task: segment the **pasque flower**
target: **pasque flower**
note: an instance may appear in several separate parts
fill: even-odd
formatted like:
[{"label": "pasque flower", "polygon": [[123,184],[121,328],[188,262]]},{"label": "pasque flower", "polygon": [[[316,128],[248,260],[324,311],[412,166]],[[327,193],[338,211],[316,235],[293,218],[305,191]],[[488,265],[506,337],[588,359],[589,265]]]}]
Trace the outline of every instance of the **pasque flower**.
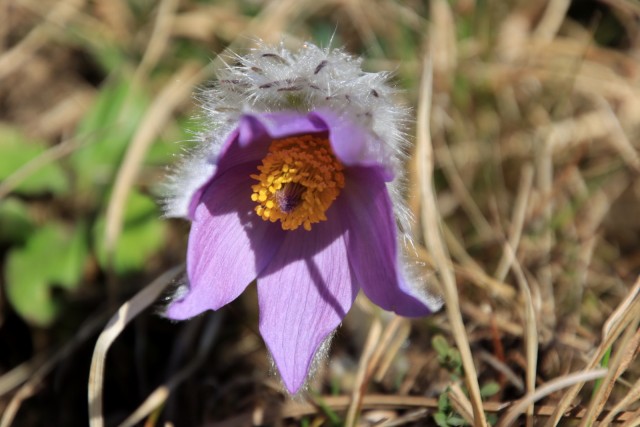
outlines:
[{"label": "pasque flower", "polygon": [[404,316],[424,316],[439,308],[440,302],[417,286],[399,248],[406,237],[398,231],[397,220],[405,217],[399,193],[404,148],[401,128],[407,112],[393,104],[393,90],[386,84],[387,74],[362,72],[360,61],[340,50],[322,49],[308,43],[293,53],[281,46],[261,46],[245,56],[236,56],[221,74],[214,88],[201,94],[208,129],[199,135],[197,149],[185,158],[171,179],[166,203],[167,215],[188,217],[192,222],[187,253],[187,283],[177,292],[166,311],[167,317],[180,321],[210,310],[216,310],[237,298],[252,281],[257,280],[260,315],[259,328],[286,387],[293,394],[304,384],[315,356],[348,312],[360,288],[378,306]]}]

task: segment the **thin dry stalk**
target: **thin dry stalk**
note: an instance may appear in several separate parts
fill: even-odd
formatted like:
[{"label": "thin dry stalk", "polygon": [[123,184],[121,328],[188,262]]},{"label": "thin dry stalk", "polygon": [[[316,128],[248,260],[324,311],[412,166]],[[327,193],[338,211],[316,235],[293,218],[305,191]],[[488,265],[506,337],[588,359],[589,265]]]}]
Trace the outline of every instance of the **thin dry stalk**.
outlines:
[{"label": "thin dry stalk", "polygon": [[191,94],[192,88],[202,80],[206,74],[204,69],[193,63],[188,63],[170,78],[170,82],[158,96],[145,115],[133,138],[132,142],[128,148],[121,166],[117,174],[112,195],[106,212],[105,243],[107,253],[112,254],[115,248],[121,232],[124,212],[129,193],[149,147],[168,121],[174,109],[188,98]]},{"label": "thin dry stalk", "polygon": [[472,302],[466,302],[462,301],[461,306],[462,312],[466,315],[474,319],[477,324],[484,326],[491,326],[493,321],[498,330],[516,337],[523,337],[523,327],[519,324],[502,314],[486,312],[476,304]]},{"label": "thin dry stalk", "polygon": [[382,47],[381,47],[372,24],[375,19],[380,15],[379,2],[371,2],[367,0],[344,0],[343,3],[345,10],[349,17],[352,24],[359,33],[361,37],[376,55],[380,56],[384,56]]},{"label": "thin dry stalk", "polygon": [[541,251],[544,254],[540,262],[544,266],[539,269],[539,276],[541,299],[545,303],[540,312],[543,323],[543,332],[548,328],[555,329],[555,306],[551,256],[551,252],[555,238],[551,224],[554,209],[553,202],[553,180],[554,174],[553,159],[553,155],[547,140],[542,144],[542,148],[537,151],[537,163],[536,167],[537,187],[540,194],[544,197],[545,203],[543,207],[543,228],[541,242]]},{"label": "thin dry stalk", "polygon": [[639,276],[634,286],[627,296],[610,316],[604,324],[602,332],[605,337],[609,335],[623,322],[625,317],[630,313],[631,306],[637,303],[640,296],[640,276]]},{"label": "thin dry stalk", "polygon": [[66,0],[64,1],[58,1],[53,9],[45,17],[43,22],[30,31],[20,42],[0,56],[0,81],[21,67],[39,49],[44,46],[49,39],[52,24],[59,27],[63,28],[69,21],[73,19],[84,6],[85,0]]},{"label": "thin dry stalk", "polygon": [[490,353],[486,351],[482,351],[478,353],[479,359],[485,362],[489,365],[494,369],[505,376],[508,381],[520,392],[524,392],[525,388],[524,384],[518,375],[505,363]]},{"label": "thin dry stalk", "polygon": [[627,394],[610,410],[606,417],[602,420],[601,425],[605,426],[610,425],[616,416],[618,414],[631,404],[639,400],[640,400],[640,377],[631,388]]},{"label": "thin dry stalk", "polygon": [[598,96],[597,100],[601,108],[573,117],[555,122],[538,130],[539,135],[547,134],[547,143],[553,154],[581,146],[588,145],[591,141],[603,138],[620,154],[620,159],[633,169],[638,170],[640,166],[640,156],[633,146],[608,102],[603,97]]},{"label": "thin dry stalk", "polygon": [[401,319],[399,330],[392,339],[383,355],[382,359],[379,363],[378,368],[373,379],[379,382],[383,379],[396,356],[398,352],[409,336],[411,329],[411,323],[406,319],[399,318]]},{"label": "thin dry stalk", "polygon": [[[418,408],[437,409],[439,399],[419,396],[381,395],[370,394],[363,397],[362,410],[382,410],[389,409],[393,410]],[[303,403],[290,400],[281,407],[266,408],[261,424],[276,424],[286,418],[298,418],[318,414],[319,410],[316,403]],[[254,419],[252,413],[248,412],[221,422],[205,424],[211,427],[241,427],[252,424]],[[320,396],[323,406],[330,408],[334,411],[339,412],[346,410],[351,401],[351,396]],[[485,402],[482,409],[488,413],[500,413],[510,407],[510,403],[492,402]],[[614,418],[614,422],[628,422],[627,427],[634,421],[640,420],[639,411],[634,414],[633,412],[624,412]],[[535,416],[540,417],[548,417],[555,411],[555,406],[547,405],[535,407]],[[584,417],[586,410],[582,409],[571,413],[570,418],[574,420],[579,420]],[[523,410],[528,405],[524,404]]]},{"label": "thin dry stalk", "polygon": [[436,75],[451,75],[457,64],[458,53],[457,50],[455,20],[449,3],[445,0],[430,1],[431,28],[430,29],[430,51],[432,55],[433,66]]},{"label": "thin dry stalk", "polygon": [[324,5],[326,1],[285,0],[274,2],[268,2],[259,15],[251,21],[243,33],[237,35],[236,40],[248,37],[257,37],[268,42],[276,42],[281,39],[287,28],[289,22],[296,22],[301,12],[308,14]]},{"label": "thin dry stalk", "polygon": [[571,3],[571,0],[549,0],[542,18],[533,33],[533,35],[536,39],[544,41],[550,41],[554,39],[563,21]]},{"label": "thin dry stalk", "polygon": [[458,383],[452,384],[448,393],[448,396],[453,407],[458,414],[460,414],[471,426],[473,423],[473,409],[471,404],[469,400]]},{"label": "thin dry stalk", "polygon": [[376,427],[392,427],[401,426],[421,420],[427,417],[429,413],[429,410],[422,408],[417,410],[409,412],[399,417],[376,425]]},{"label": "thin dry stalk", "polygon": [[0,378],[0,397],[1,397],[18,387],[29,379],[48,357],[45,355],[37,355],[36,357],[17,366],[4,374]]},{"label": "thin dry stalk", "polygon": [[370,364],[371,368],[374,369],[377,367],[384,354],[388,351],[390,344],[396,335],[398,330],[401,326],[407,320],[395,315],[388,323],[384,329],[381,338],[378,343],[371,357]]},{"label": "thin dry stalk", "polygon": [[469,218],[479,236],[480,239],[488,239],[494,234],[493,229],[474,200],[462,177],[461,177],[450,150],[447,144],[441,144],[442,146],[437,150],[438,158],[443,171],[451,188],[457,199]]},{"label": "thin dry stalk", "polygon": [[[512,219],[511,231],[508,240],[503,247],[503,255],[497,270],[497,278],[502,281],[506,276],[505,267],[512,268],[516,276],[516,280],[520,289],[525,307],[524,328],[525,351],[527,363],[526,368],[526,383],[527,393],[531,394],[535,393],[535,386],[538,346],[537,323],[533,301],[530,289],[523,271],[516,257],[516,248],[519,243],[528,207],[532,189],[534,171],[532,165],[525,165],[522,171],[520,182]],[[534,409],[533,403],[527,410],[526,426],[532,426]]]},{"label": "thin dry stalk", "polygon": [[345,427],[352,427],[356,426],[359,414],[362,404],[362,400],[365,394],[369,379],[368,377],[371,371],[370,364],[377,344],[380,340],[382,333],[382,324],[378,316],[374,316],[372,322],[368,335],[359,363],[353,390],[345,422]]},{"label": "thin dry stalk", "polygon": [[[454,264],[450,259],[448,268],[453,269],[455,273],[467,279],[474,285],[487,291],[490,296],[506,301],[510,301],[515,297],[516,293],[513,287],[496,280],[487,274],[477,262],[475,262],[453,235],[446,224],[442,224],[445,241],[450,248],[452,255],[459,257],[461,264],[464,260],[464,265]],[[414,246],[420,260],[428,264],[430,268],[435,268],[436,263],[433,257],[422,246]]]},{"label": "thin dry stalk", "polygon": [[580,384],[600,378],[604,377],[607,373],[607,369],[595,369],[569,374],[555,379],[538,388],[535,393],[526,395],[515,403],[505,414],[495,427],[507,427],[513,425],[514,421],[531,405],[535,402],[553,393],[576,384]]},{"label": "thin dry stalk", "polygon": [[[526,386],[528,395],[535,395],[535,382],[537,369],[538,339],[536,316],[530,289],[519,262],[515,261],[512,265],[520,291],[521,291],[525,308],[524,331],[526,362],[527,360],[526,371]],[[534,409],[532,400],[531,405],[527,409],[527,426],[532,426]],[[504,249],[511,253],[510,258],[515,259],[515,252],[507,242]]]},{"label": "thin dry stalk", "polygon": [[452,267],[456,273],[460,273],[471,278],[473,284],[486,291],[489,296],[506,301],[511,301],[516,293],[514,288],[500,281],[498,281],[488,275],[480,264],[474,260],[457,238],[446,223],[441,223],[442,231],[445,243],[452,257],[456,259],[461,265],[458,269],[456,265]]},{"label": "thin dry stalk", "polygon": [[176,266],[161,275],[121,306],[117,312],[111,319],[97,340],[92,357],[88,388],[89,421],[91,427],[104,427],[104,420],[102,411],[103,397],[104,372],[107,353],[111,345],[130,322],[142,311],[151,305],[178,274],[183,270],[183,266]]},{"label": "thin dry stalk", "polygon": [[423,202],[421,219],[423,224],[425,240],[437,266],[442,280],[446,310],[449,319],[456,344],[460,352],[465,375],[466,383],[473,409],[474,419],[474,425],[481,426],[487,425],[482,406],[482,401],[476,371],[470,349],[468,339],[462,319],[454,273],[450,267],[451,263],[443,242],[437,203],[434,192],[433,181],[434,159],[429,127],[432,86],[432,66],[430,60],[425,56],[423,64],[417,120],[417,141],[416,156],[418,160],[418,168],[419,184],[421,188],[421,198]]},{"label": "thin dry stalk", "polygon": [[99,314],[94,318],[89,320],[72,339],[59,350],[50,357],[34,371],[27,382],[23,384],[16,394],[12,398],[2,415],[0,422],[0,427],[9,427],[12,423],[23,401],[34,395],[38,390],[39,386],[43,380],[55,367],[60,362],[69,356],[78,346],[89,338],[100,326],[103,322],[106,314]]},{"label": "thin dry stalk", "polygon": [[175,18],[175,14],[178,4],[178,0],[162,0],[160,3],[153,31],[143,57],[137,69],[133,78],[136,83],[142,80],[155,66],[161,58],[168,45],[171,35],[172,24]]},{"label": "thin dry stalk", "polygon": [[608,117],[612,135],[607,139],[619,153],[621,158],[625,163],[636,171],[640,171],[640,155],[629,139],[619,119],[609,103],[602,99],[601,104]]},{"label": "thin dry stalk", "polygon": [[635,427],[640,426],[640,409],[636,410],[633,414],[621,427]]},{"label": "thin dry stalk", "polygon": [[624,358],[631,352],[632,356],[637,347],[637,342],[632,338],[640,332],[637,328],[640,319],[639,315],[626,329],[623,335],[616,343],[617,348],[611,359],[608,367],[609,371],[601,383],[599,388],[591,400],[586,415],[581,422],[580,427],[591,426],[600,414],[617,380],[624,371],[625,363],[628,367],[629,359]]},{"label": "thin dry stalk", "polygon": [[514,207],[508,239],[508,244],[510,248],[514,248],[514,251],[504,250],[494,276],[500,282],[504,281],[514,260],[512,253],[517,251],[522,233],[526,216],[528,204],[531,195],[534,173],[532,165],[526,163],[523,167],[520,179],[518,192],[514,203]]},{"label": "thin dry stalk", "polygon": [[167,382],[156,388],[134,412],[124,421],[120,425],[120,427],[133,427],[160,407],[167,399],[172,391],[181,383],[188,378],[205,362],[211,346],[217,335],[221,324],[222,317],[220,313],[214,313],[205,327],[202,333],[196,354],[187,365],[173,375]]},{"label": "thin dry stalk", "polygon": [[[630,323],[636,320],[640,311],[640,298],[637,297],[640,293],[640,276],[628,295],[606,321],[603,327],[603,340],[594,353],[585,369],[592,369],[599,365],[605,352],[612,346],[615,341],[624,331]],[[564,396],[557,402],[555,411],[545,425],[545,427],[552,427],[557,425],[564,414],[572,403],[574,399],[582,388],[583,383],[578,383],[564,394]]]}]

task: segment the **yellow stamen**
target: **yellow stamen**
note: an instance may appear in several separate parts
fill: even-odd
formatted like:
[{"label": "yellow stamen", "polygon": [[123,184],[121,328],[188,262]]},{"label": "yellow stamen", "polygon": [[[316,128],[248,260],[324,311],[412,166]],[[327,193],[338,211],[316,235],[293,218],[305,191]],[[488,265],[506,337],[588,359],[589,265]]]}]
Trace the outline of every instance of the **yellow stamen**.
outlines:
[{"label": "yellow stamen", "polygon": [[258,168],[259,173],[250,176],[259,182],[252,186],[251,200],[257,203],[255,211],[264,221],[280,221],[283,230],[294,230],[302,225],[307,231],[314,224],[327,219],[325,213],[344,187],[343,166],[335,156],[326,135],[300,135],[272,141],[267,154]]}]

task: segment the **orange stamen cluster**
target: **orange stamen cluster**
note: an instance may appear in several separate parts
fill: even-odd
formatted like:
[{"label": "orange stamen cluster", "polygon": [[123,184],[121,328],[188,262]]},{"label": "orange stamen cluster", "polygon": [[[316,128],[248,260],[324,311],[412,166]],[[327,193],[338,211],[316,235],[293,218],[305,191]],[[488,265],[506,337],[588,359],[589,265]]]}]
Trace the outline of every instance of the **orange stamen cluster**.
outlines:
[{"label": "orange stamen cluster", "polygon": [[252,187],[251,199],[258,204],[254,210],[262,219],[273,222],[280,221],[283,230],[294,230],[302,225],[307,231],[314,224],[327,219],[325,213],[344,187],[343,165],[336,159],[326,134],[295,136],[272,141],[267,154],[258,168],[259,173],[250,176],[259,182]]}]

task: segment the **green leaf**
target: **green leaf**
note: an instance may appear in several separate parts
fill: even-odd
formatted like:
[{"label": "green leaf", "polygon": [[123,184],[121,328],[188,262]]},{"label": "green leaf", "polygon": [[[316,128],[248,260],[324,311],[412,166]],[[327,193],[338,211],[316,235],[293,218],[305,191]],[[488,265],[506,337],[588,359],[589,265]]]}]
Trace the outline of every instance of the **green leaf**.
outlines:
[{"label": "green leaf", "polygon": [[443,392],[443,393],[439,395],[438,402],[438,410],[441,412],[448,412],[451,408],[450,402],[448,396],[446,392]]},{"label": "green leaf", "polygon": [[468,425],[468,424],[465,419],[459,416],[454,415],[447,418],[447,424],[450,426],[461,426]]},{"label": "green leaf", "polygon": [[500,391],[500,385],[495,382],[490,382],[483,385],[480,390],[480,395],[481,393],[482,398],[487,398],[492,396],[496,394]]},{"label": "green leaf", "polygon": [[79,286],[88,252],[86,244],[86,228],[81,225],[70,231],[59,223],[54,223],[39,228],[30,236],[25,247],[14,249],[8,253],[6,268],[6,277],[7,295],[10,302],[19,314],[28,321],[43,326],[50,324],[55,318],[60,308],[59,302],[53,298],[51,290],[55,286],[59,286],[69,290],[75,289]]},{"label": "green leaf", "polygon": [[17,199],[10,198],[0,201],[0,242],[24,242],[29,234],[33,230],[33,225],[28,212],[26,205]]},{"label": "green leaf", "polygon": [[440,357],[446,357],[448,353],[450,348],[445,338],[441,335],[435,335],[432,339],[431,343],[433,347],[437,353]]},{"label": "green leaf", "polygon": [[[180,154],[193,145],[194,134],[192,131],[196,126],[192,119],[188,122],[178,121],[176,126],[171,126],[163,133],[163,137],[158,139],[150,146],[145,159],[145,164],[150,165],[160,165],[164,167],[168,164],[175,162],[176,156]],[[177,141],[183,141],[178,144]]]},{"label": "green leaf", "polygon": [[[113,266],[116,272],[122,274],[142,269],[150,256],[159,250],[164,245],[166,225],[160,218],[160,213],[155,202],[150,198],[138,192],[132,192],[126,205],[123,228],[113,256]],[[104,268],[108,268],[109,261],[104,243],[104,236],[106,225],[106,219],[103,215],[97,222],[94,230],[97,247],[96,251],[100,265]]]},{"label": "green leaf", "polygon": [[434,420],[438,426],[443,427],[448,427],[447,419],[447,415],[441,412],[438,412],[433,415]]},{"label": "green leaf", "polygon": [[460,352],[455,348],[450,348],[447,355],[449,362],[450,366],[455,370],[461,370],[462,368],[462,362]]},{"label": "green leaf", "polygon": [[34,265],[33,260],[28,253],[13,251],[8,255],[6,268],[7,296],[9,301],[15,310],[26,320],[40,326],[47,326],[54,320],[59,308],[57,301],[53,300],[48,282]]},{"label": "green leaf", "polygon": [[84,143],[83,147],[73,153],[70,157],[70,162],[76,174],[78,190],[86,193],[95,192],[95,187],[104,187],[110,185],[121,160],[128,145],[132,139],[148,105],[148,97],[140,91],[133,91],[126,77],[111,79],[103,86],[94,104],[81,121],[76,130],[76,137]]},{"label": "green leaf", "polygon": [[[16,128],[0,124],[0,170],[0,182],[10,176],[26,164],[46,151],[46,144],[42,141],[29,138]],[[38,194],[49,192],[56,194],[65,192],[68,188],[68,180],[60,166],[55,163],[47,163],[37,169],[18,184],[14,191],[23,194]]]}]

